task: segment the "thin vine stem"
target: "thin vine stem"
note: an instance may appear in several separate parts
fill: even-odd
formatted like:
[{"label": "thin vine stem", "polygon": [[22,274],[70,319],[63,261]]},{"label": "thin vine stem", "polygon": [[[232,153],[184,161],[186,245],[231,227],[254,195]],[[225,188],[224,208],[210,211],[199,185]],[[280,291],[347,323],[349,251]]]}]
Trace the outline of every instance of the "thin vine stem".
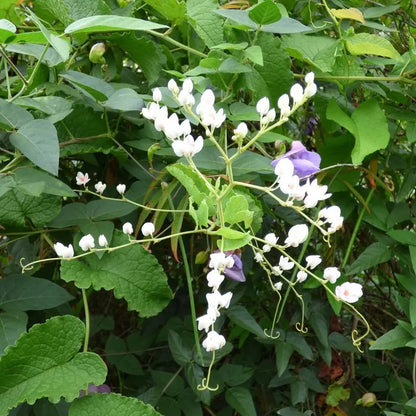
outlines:
[{"label": "thin vine stem", "polygon": [[86,352],[88,351],[90,332],[90,315],[88,303],[88,300],[85,289],[81,289],[82,293],[83,302],[85,318],[85,337],[84,342],[83,351]]}]

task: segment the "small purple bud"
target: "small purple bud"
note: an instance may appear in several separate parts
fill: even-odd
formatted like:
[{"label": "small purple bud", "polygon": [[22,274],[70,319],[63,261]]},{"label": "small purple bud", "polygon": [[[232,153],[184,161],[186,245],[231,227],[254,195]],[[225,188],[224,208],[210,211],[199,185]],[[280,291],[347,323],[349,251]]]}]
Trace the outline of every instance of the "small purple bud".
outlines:
[{"label": "small purple bud", "polygon": [[[111,392],[111,391],[110,387],[106,384],[102,384],[98,386],[97,386],[93,384],[89,384],[88,389],[88,394],[97,393],[102,393],[107,394]],[[79,397],[83,397],[85,395],[85,391],[83,390],[81,390],[79,394]]]},{"label": "small purple bud", "polygon": [[232,279],[233,280],[240,282],[245,282],[246,280],[243,270],[243,267],[242,262],[239,256],[235,254],[231,254],[234,260],[234,264],[232,268],[226,268],[224,271],[224,275]]}]

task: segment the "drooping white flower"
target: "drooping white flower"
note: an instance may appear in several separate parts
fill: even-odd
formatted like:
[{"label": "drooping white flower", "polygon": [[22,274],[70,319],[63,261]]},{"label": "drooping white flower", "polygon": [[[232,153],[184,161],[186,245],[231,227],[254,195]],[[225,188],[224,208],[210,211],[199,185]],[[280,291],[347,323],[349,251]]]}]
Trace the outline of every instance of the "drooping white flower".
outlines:
[{"label": "drooping white flower", "polygon": [[190,121],[187,119],[186,119],[180,123],[180,129],[179,135],[182,136],[186,136],[191,134],[191,128]]},{"label": "drooping white flower", "polygon": [[186,78],[183,82],[182,87],[183,90],[190,94],[193,90],[193,83],[191,79],[190,78]]},{"label": "drooping white flower", "polygon": [[254,257],[255,261],[259,263],[263,261],[263,257],[261,253],[260,252],[256,252],[255,256]]},{"label": "drooping white flower", "polygon": [[321,256],[319,255],[309,255],[311,256],[307,256],[305,260],[306,260],[306,267],[312,269],[316,268],[322,261]]},{"label": "drooping white flower", "polygon": [[80,239],[79,244],[80,248],[84,251],[87,251],[95,247],[94,237],[90,234],[84,236]]},{"label": "drooping white flower", "polygon": [[285,244],[289,246],[296,247],[297,247],[301,244],[306,241],[308,234],[308,228],[306,224],[297,224],[289,229],[288,236],[285,241]]},{"label": "drooping white flower", "polygon": [[270,108],[270,103],[268,98],[267,97],[263,97],[257,102],[256,106],[256,110],[260,115],[261,117],[266,115],[268,112]]},{"label": "drooping white flower", "polygon": [[206,89],[202,94],[201,96],[200,103],[199,105],[204,106],[213,106],[215,102],[215,96],[212,90],[210,89]]},{"label": "drooping white flower", "polygon": [[304,185],[300,185],[300,178],[296,175],[291,176],[285,175],[279,179],[279,187],[282,193],[286,194],[290,198],[298,200],[302,200],[304,198],[306,189]]},{"label": "drooping white flower", "polygon": [[202,346],[207,350],[205,351],[210,352],[215,351],[220,349],[225,345],[226,341],[224,337],[216,332],[216,331],[211,330],[213,331],[208,332],[207,336],[203,342],[202,341]]},{"label": "drooping white flower", "polygon": [[126,185],[124,184],[118,184],[116,187],[117,192],[121,195],[125,195],[124,194],[126,190]]},{"label": "drooping white flower", "polygon": [[163,131],[167,122],[168,122],[168,110],[166,106],[164,106],[159,109],[157,114],[154,120],[154,126],[157,131]]},{"label": "drooping white flower", "polygon": [[357,302],[362,295],[363,295],[362,286],[363,285],[356,283],[346,282],[335,288],[335,293],[338,298],[348,303],[353,303]]},{"label": "drooping white flower", "polygon": [[290,259],[284,256],[281,256],[279,260],[279,266],[280,266],[282,270],[286,271],[290,270],[294,267],[294,263],[289,260]]},{"label": "drooping white flower", "polygon": [[158,103],[154,102],[151,102],[149,106],[142,109],[142,115],[147,119],[151,120],[155,120],[158,116],[160,111],[160,107]]},{"label": "drooping white flower", "polygon": [[277,276],[280,276],[283,272],[282,268],[279,266],[273,266],[272,269],[272,273]]},{"label": "drooping white flower", "polygon": [[232,256],[228,256],[223,252],[215,252],[210,254],[210,258],[209,267],[215,269],[219,270],[223,270],[225,268],[232,268],[234,265],[234,260]]},{"label": "drooping white flower", "polygon": [[76,183],[77,185],[81,185],[85,186],[90,180],[88,173],[86,173],[78,172],[76,176]]},{"label": "drooping white flower", "polygon": [[207,303],[208,305],[208,309],[212,309],[217,310],[219,306],[220,300],[222,295],[221,294],[217,289],[214,289],[214,291],[206,294]]},{"label": "drooping white flower", "polygon": [[304,79],[307,85],[314,83],[314,73],[312,72],[310,72],[305,75]]},{"label": "drooping white flower", "polygon": [[223,308],[228,309],[228,308],[230,304],[231,299],[233,295],[233,293],[232,292],[228,292],[221,296],[221,297],[219,301],[219,306]]},{"label": "drooping white flower", "polygon": [[103,194],[103,193],[106,188],[106,184],[103,184],[100,180],[98,183],[94,185],[95,188],[97,193],[102,194]]},{"label": "drooping white flower", "polygon": [[273,122],[276,118],[276,110],[273,108],[269,110],[266,115],[261,118],[261,124],[268,124]]},{"label": "drooping white flower", "polygon": [[187,157],[192,157],[201,151],[203,147],[204,141],[202,136],[198,136],[194,141],[193,135],[188,135],[182,140],[174,140],[172,143],[172,148],[176,156],[180,157],[184,156]]},{"label": "drooping white flower", "polygon": [[297,282],[300,283],[304,282],[307,278],[308,277],[307,272],[306,272],[302,270],[298,271],[296,278],[297,276]]},{"label": "drooping white flower", "polygon": [[294,172],[294,167],[293,163],[290,159],[286,158],[281,158],[277,163],[274,169],[274,171],[278,178],[280,178],[284,176],[292,177]]},{"label": "drooping white flower", "polygon": [[246,123],[244,122],[242,122],[238,124],[237,128],[233,130],[234,135],[230,138],[235,141],[238,140],[245,138],[248,132],[248,128]]},{"label": "drooping white flower", "polygon": [[341,274],[337,268],[335,267],[328,267],[324,269],[323,277],[329,281],[330,283],[334,284],[340,276]]},{"label": "drooping white flower", "polygon": [[277,102],[277,105],[280,110],[284,109],[287,107],[291,108],[290,107],[290,100],[288,94],[282,94],[284,95],[280,96]]},{"label": "drooping white flower", "polygon": [[153,91],[152,97],[153,95],[153,100],[157,103],[159,103],[162,99],[162,94],[159,88],[155,88]]},{"label": "drooping white flower", "polygon": [[168,89],[175,95],[177,95],[179,91],[179,88],[175,80],[174,79],[170,79],[168,82]]},{"label": "drooping white flower", "polygon": [[108,246],[108,242],[104,234],[100,234],[102,235],[99,235],[98,243],[100,247],[106,247]]},{"label": "drooping white flower", "polygon": [[190,93],[182,89],[179,93],[177,98],[181,106],[192,106],[195,104],[195,100],[194,96]]},{"label": "drooping white flower", "polygon": [[199,317],[196,319],[198,323],[198,330],[205,330],[207,333],[211,327],[215,322],[216,318],[213,318],[212,314],[206,314]]},{"label": "drooping white flower", "polygon": [[302,101],[304,95],[303,88],[300,84],[297,83],[293,85],[290,90],[290,95],[292,98],[295,105]]},{"label": "drooping white flower", "polygon": [[147,222],[142,225],[141,230],[142,234],[145,236],[153,235],[155,231],[155,227],[153,223],[151,222]]},{"label": "drooping white flower", "polygon": [[178,117],[176,113],[172,113],[165,122],[163,127],[163,131],[168,138],[172,140],[178,138],[181,130]]},{"label": "drooping white flower", "polygon": [[133,234],[133,227],[131,223],[129,222],[125,222],[122,227],[123,233],[129,235]]},{"label": "drooping white flower", "polygon": [[274,233],[268,233],[264,238],[267,244],[263,245],[263,252],[270,252],[272,246],[276,245],[278,238]]},{"label": "drooping white flower", "polygon": [[54,244],[54,249],[58,257],[67,258],[72,258],[74,255],[74,250],[72,244],[70,244],[67,246],[66,246],[59,242],[58,242]]},{"label": "drooping white flower", "polygon": [[281,291],[283,284],[282,282],[278,282],[274,284],[274,286],[277,291]]},{"label": "drooping white flower", "polygon": [[317,91],[317,87],[315,83],[310,83],[312,84],[308,84],[305,88],[304,94],[305,98],[310,98],[315,95]]},{"label": "drooping white flower", "polygon": [[220,273],[217,269],[212,269],[207,275],[208,286],[213,288],[214,290],[218,290],[219,287],[223,281],[225,277],[224,275]]},{"label": "drooping white flower", "polygon": [[308,178],[306,185],[306,196],[304,200],[304,204],[306,208],[310,208],[315,207],[318,203],[320,201],[327,199],[333,195],[327,192],[328,187],[325,185],[319,185],[316,179],[314,179],[311,184]]}]

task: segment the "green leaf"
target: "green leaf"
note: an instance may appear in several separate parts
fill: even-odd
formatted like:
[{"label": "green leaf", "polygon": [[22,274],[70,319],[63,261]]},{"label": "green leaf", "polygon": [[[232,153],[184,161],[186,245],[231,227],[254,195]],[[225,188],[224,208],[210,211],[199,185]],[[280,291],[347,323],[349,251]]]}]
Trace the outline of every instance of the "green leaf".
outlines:
[{"label": "green leaf", "polygon": [[162,2],[159,0],[144,0],[148,4],[165,17],[167,19],[179,23],[185,19],[186,15],[186,6],[185,2],[177,0],[165,0]]},{"label": "green leaf", "polygon": [[387,236],[388,235],[396,241],[402,244],[416,246],[416,233],[409,230],[390,230],[387,232]]},{"label": "green leaf", "polygon": [[275,348],[276,364],[278,372],[278,377],[282,376],[282,375],[286,370],[288,366],[290,358],[292,355],[294,351],[294,347],[290,344],[286,342],[282,341],[280,341],[276,343]]},{"label": "green leaf", "polygon": [[236,60],[232,58],[226,58],[220,65],[217,70],[218,72],[225,73],[235,74],[242,73],[251,73],[251,68],[247,65],[242,64]]},{"label": "green leaf", "polygon": [[52,67],[64,62],[63,58],[52,47],[48,48],[45,54],[44,53],[45,46],[31,43],[26,44],[10,44],[6,47],[6,51],[11,53],[15,53],[19,54],[32,56],[39,60],[43,63],[50,67]]},{"label": "green leaf", "polygon": [[108,100],[103,103],[104,106],[110,109],[120,111],[134,111],[138,112],[142,109],[143,105],[143,101],[137,93],[133,89],[129,88],[121,88],[113,93]]},{"label": "green leaf", "polygon": [[128,397],[113,393],[108,394],[94,394],[85,396],[75,401],[72,405],[69,411],[69,416],[100,416],[104,415],[109,416],[162,416],[153,407],[138,400],[132,397]]},{"label": "green leaf", "polygon": [[11,128],[16,129],[26,124],[35,118],[26,110],[17,105],[2,99],[0,99],[0,127],[7,129]]},{"label": "green leaf", "polygon": [[392,350],[398,348],[404,347],[410,341],[414,339],[409,333],[409,332],[404,329],[400,326],[396,326],[395,328],[389,331],[376,340],[372,344],[370,347],[370,350]]},{"label": "green leaf", "polygon": [[386,6],[385,5],[378,7],[373,7],[365,8],[363,11],[364,18],[369,19],[377,18],[382,16],[393,12],[400,8],[400,4],[394,4],[396,5],[392,5]]},{"label": "green leaf", "polygon": [[123,373],[134,375],[142,375],[143,371],[140,362],[134,354],[128,351],[126,344],[124,340],[118,337],[111,333],[106,342],[105,348],[106,358],[111,364],[115,365],[118,370]]},{"label": "green leaf", "polygon": [[409,250],[414,273],[416,274],[416,247],[412,246],[409,246]]},{"label": "green leaf", "polygon": [[43,193],[60,196],[73,197],[78,195],[67,185],[58,179],[42,171],[31,168],[22,168],[17,170],[16,169],[15,177],[16,185],[20,190],[29,195],[38,196]]},{"label": "green leaf", "polygon": [[253,45],[255,46],[251,46],[244,50],[244,54],[246,58],[250,60],[255,64],[262,66],[264,65],[263,57],[263,53],[261,47],[257,45]]},{"label": "green leaf", "polygon": [[226,393],[225,398],[228,404],[234,409],[242,416],[255,416],[257,415],[254,404],[252,396],[250,392],[247,388],[241,387],[236,387],[227,389]]},{"label": "green leaf", "polygon": [[61,206],[59,197],[48,195],[43,195],[39,197],[35,197],[24,194],[16,189],[13,189],[4,194],[0,199],[0,217],[2,220],[2,225],[6,227],[10,226],[15,227],[25,227],[27,218],[31,221],[35,227],[41,227],[45,225],[59,214]]},{"label": "green leaf", "polygon": [[143,31],[161,29],[167,29],[168,26],[159,24],[144,20],[128,17],[112,15],[94,15],[96,16],[86,17],[78,20],[69,25],[65,30],[66,34],[83,33],[108,32],[119,31],[127,31],[131,30],[136,31]]},{"label": "green leaf", "polygon": [[243,239],[249,236],[251,241],[251,236],[248,235],[248,233],[244,233],[240,231],[235,230],[228,227],[222,227],[217,230],[216,230],[215,234],[219,235],[228,239],[234,240],[235,239]]},{"label": "green leaf", "polygon": [[329,347],[328,336],[328,324],[327,320],[324,315],[320,312],[314,311],[310,316],[308,321],[315,333],[320,343],[325,347]]},{"label": "green leaf", "polygon": [[209,210],[208,203],[207,205],[206,199],[203,200],[200,205],[196,209],[193,205],[193,201],[192,198],[189,198],[189,212],[192,217],[194,220],[196,225],[205,227],[208,226]]},{"label": "green leaf", "polygon": [[8,312],[17,312],[31,310],[41,310],[53,308],[71,300],[73,297],[63,288],[49,280],[35,277],[20,275],[10,275],[0,280],[0,308]]},{"label": "green leaf", "polygon": [[356,135],[356,126],[354,122],[338,105],[335,99],[331,98],[328,105],[326,112],[326,116],[329,120],[333,120],[341,126],[348,130],[351,134]]},{"label": "green leaf", "polygon": [[108,100],[110,96],[114,95],[114,89],[107,83],[101,79],[79,72],[70,70],[59,75],[71,83],[78,89],[82,92],[89,97],[94,99],[98,101],[104,101]]},{"label": "green leaf", "polygon": [[348,400],[350,396],[350,390],[349,388],[345,388],[341,385],[335,384],[333,384],[329,387],[327,396],[325,400],[326,404],[330,405],[331,406],[338,406],[340,402]]},{"label": "green leaf", "polygon": [[392,254],[389,248],[385,244],[377,242],[372,244],[365,249],[353,263],[347,269],[347,274],[350,275],[362,272],[381,263],[387,262],[391,258]]},{"label": "green leaf", "polygon": [[229,364],[225,364],[218,370],[224,382],[228,385],[234,387],[242,384],[249,380],[255,373],[255,369],[250,367],[246,367],[241,365]]},{"label": "green leaf", "polygon": [[210,47],[223,43],[223,33],[222,20],[214,11],[218,6],[218,2],[215,0],[187,0],[186,4],[189,21],[194,28],[199,37],[203,40],[206,45]]},{"label": "green leaf", "polygon": [[[363,103],[356,109],[352,115],[352,119],[356,126],[356,132],[355,136],[356,140],[354,148],[351,155],[353,164],[360,164],[364,158],[366,156],[378,150],[386,148],[389,142],[390,136],[386,117],[375,99],[372,99]],[[367,122],[371,119],[371,123]]]},{"label": "green leaf", "polygon": [[10,190],[15,187],[15,182],[13,178],[9,176],[0,176],[0,197],[1,197]]},{"label": "green leaf", "polygon": [[192,350],[187,347],[183,341],[182,337],[176,332],[172,330],[169,330],[168,335],[168,342],[169,348],[173,358],[177,364],[184,366],[192,360]]},{"label": "green leaf", "polygon": [[278,21],[281,17],[280,9],[278,7],[273,1],[269,0],[264,1],[259,3],[249,9],[248,12],[249,18],[257,24],[262,25],[269,24]]},{"label": "green leaf", "polygon": [[[135,310],[143,317],[154,316],[164,309],[172,297],[172,293],[167,283],[167,278],[162,268],[154,256],[141,246],[136,244],[105,254],[101,260],[94,256],[88,256],[81,261],[73,260],[61,262],[61,278],[68,282],[73,281],[78,288],[88,288],[92,286],[96,291],[102,288],[106,290],[114,290],[115,298],[123,298],[127,301],[129,309]],[[115,232],[112,242],[113,246],[124,245],[130,240],[120,232]]]},{"label": "green leaf", "polygon": [[167,171],[173,176],[177,178],[180,183],[184,186],[188,193],[199,206],[205,198],[209,201],[210,191],[207,185],[203,180],[191,167],[178,163],[166,167]]},{"label": "green leaf", "polygon": [[409,316],[412,327],[415,328],[416,326],[416,298],[415,296],[411,296],[409,300]]},{"label": "green leaf", "polygon": [[0,43],[6,43],[6,41],[10,38],[15,36],[15,33],[17,29],[15,25],[13,23],[6,19],[0,19]]},{"label": "green leaf", "polygon": [[291,403],[294,405],[301,403],[306,401],[307,397],[308,390],[305,383],[301,380],[298,379],[290,384],[290,395]]},{"label": "green leaf", "polygon": [[10,142],[24,154],[29,159],[36,165],[49,172],[54,175],[58,175],[59,155],[59,143],[56,129],[52,123],[46,120],[40,119],[29,121],[29,122],[20,127],[16,133],[12,133],[10,137]]},{"label": "green leaf", "polygon": [[353,55],[361,55],[365,54],[376,55],[387,57],[399,60],[401,60],[401,56],[387,39],[379,35],[372,34],[366,33],[360,33],[346,38],[346,45],[349,52]]},{"label": "green leaf", "polygon": [[20,337],[22,333],[26,332],[26,328],[28,320],[27,314],[23,312],[18,311],[16,312],[0,312],[0,356],[3,355],[6,348],[7,347],[14,344],[16,340]]},{"label": "green leaf", "polygon": [[42,12],[46,12],[54,17],[65,25],[69,24],[72,21],[70,17],[68,8],[65,3],[65,0],[37,0],[36,5],[36,12],[40,17],[42,14]]},{"label": "green leaf", "polygon": [[252,316],[247,310],[247,309],[240,305],[234,305],[230,306],[226,313],[228,317],[233,323],[246,330],[252,333],[260,338],[264,338],[266,337],[263,330]]},{"label": "green leaf", "polygon": [[76,20],[86,17],[91,16],[111,14],[111,10],[107,3],[103,0],[89,0],[87,3],[83,0],[63,0],[65,4],[71,19]]},{"label": "green leaf", "polygon": [[231,225],[244,221],[245,228],[249,228],[252,222],[253,218],[253,212],[248,210],[248,202],[246,198],[242,195],[235,195],[223,202],[225,206],[224,213],[224,221]]},{"label": "green leaf", "polygon": [[62,396],[69,402],[78,397],[80,390],[87,389],[89,383],[99,385],[104,382],[106,375],[106,366],[99,356],[93,353],[78,353],[85,336],[84,324],[77,318],[68,315],[55,317],[48,320],[43,324],[36,324],[25,334],[18,339],[15,346],[7,348],[5,355],[0,359],[0,372],[2,376],[0,380],[0,416],[7,416],[10,410],[19,404],[25,402],[32,404],[38,399],[46,396],[52,403],[57,403]]},{"label": "green leaf", "polygon": [[358,21],[362,23],[365,23],[364,17],[362,13],[359,9],[355,8],[349,8],[347,9],[331,9],[332,14],[337,18],[340,19],[346,19]]}]

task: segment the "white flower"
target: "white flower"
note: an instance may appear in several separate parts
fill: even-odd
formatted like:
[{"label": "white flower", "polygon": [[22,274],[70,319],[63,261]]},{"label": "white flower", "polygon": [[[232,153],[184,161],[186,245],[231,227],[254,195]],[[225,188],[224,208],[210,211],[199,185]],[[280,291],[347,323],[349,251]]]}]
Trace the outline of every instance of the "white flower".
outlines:
[{"label": "white flower", "polygon": [[341,211],[339,207],[335,205],[323,209],[319,212],[318,217],[319,218],[325,218],[326,220],[330,225],[329,229],[328,227],[328,233],[332,233],[336,231],[341,228],[342,228],[343,222],[343,218],[341,215]]},{"label": "white flower", "polygon": [[246,137],[246,136],[248,132],[248,128],[245,122],[242,122],[238,124],[237,128],[233,130],[234,135],[230,138],[233,140],[240,140]]},{"label": "white flower", "polygon": [[214,290],[218,290],[219,287],[223,281],[225,277],[224,275],[220,273],[217,269],[212,269],[207,275],[208,286],[213,288]]},{"label": "white flower", "polygon": [[338,298],[348,303],[356,303],[363,294],[362,287],[362,285],[355,283],[346,282],[335,288],[335,293]]},{"label": "white flower", "polygon": [[262,246],[264,247],[262,248],[264,252],[270,252],[272,246],[276,245],[278,238],[274,233],[268,233],[264,238],[264,240],[268,243]]},{"label": "white flower", "polygon": [[206,89],[201,96],[200,103],[200,105],[205,106],[213,106],[215,102],[215,96],[212,90],[210,89]]},{"label": "white flower", "polygon": [[272,273],[277,276],[280,276],[283,272],[282,268],[279,266],[273,266],[272,269]]},{"label": "white flower", "polygon": [[223,252],[215,252],[210,254],[210,258],[209,267],[215,269],[219,270],[223,270],[225,268],[232,268],[234,264],[234,260],[232,256],[228,256]]},{"label": "white flower", "polygon": [[72,258],[74,255],[74,250],[72,244],[70,244],[67,246],[66,246],[59,242],[58,242],[54,244],[54,249],[56,253],[59,257],[66,258]]},{"label": "white flower", "polygon": [[94,185],[95,189],[96,189],[97,193],[102,194],[103,194],[103,193],[106,188],[106,184],[103,184],[100,180],[98,183]]},{"label": "white flower", "polygon": [[300,283],[304,282],[307,278],[307,272],[306,272],[302,270],[300,270],[297,274],[297,282]]},{"label": "white flower", "polygon": [[318,255],[311,255],[306,257],[306,261],[307,263],[306,267],[312,269],[316,268],[322,261],[321,257]]},{"label": "white flower", "polygon": [[182,89],[179,93],[178,96],[178,100],[181,106],[193,106],[195,103],[195,99],[193,95],[186,91]]},{"label": "white flower", "polygon": [[116,187],[117,192],[121,195],[125,195],[124,194],[126,190],[126,185],[124,184],[118,184]]},{"label": "white flower", "polygon": [[155,120],[158,116],[160,111],[160,105],[154,102],[151,102],[149,106],[142,109],[142,115],[147,119],[151,120]]},{"label": "white flower", "polygon": [[282,282],[278,282],[274,284],[275,289],[278,291],[280,291],[282,288],[283,284]]},{"label": "white flower", "polygon": [[284,95],[280,96],[277,102],[277,105],[280,110],[284,109],[288,107],[290,108],[290,100],[288,94],[282,94]]},{"label": "white flower", "polygon": [[182,136],[186,136],[191,134],[191,128],[190,121],[187,119],[184,120],[184,121],[180,123],[180,131],[179,135]]},{"label": "white flower", "polygon": [[158,102],[162,100],[162,94],[159,88],[155,88],[153,91],[153,100],[158,103]]},{"label": "white flower", "polygon": [[102,235],[99,235],[98,243],[100,247],[104,247],[108,246],[108,242],[104,234],[100,234]]},{"label": "white flower", "polygon": [[314,83],[314,73],[312,72],[310,72],[305,75],[304,79],[307,84],[308,85]]},{"label": "white flower", "polygon": [[163,127],[163,131],[168,138],[173,140],[177,138],[180,134],[181,130],[178,117],[176,113],[174,113],[166,119]]},{"label": "white flower", "polygon": [[153,235],[153,234],[155,231],[155,227],[153,223],[151,222],[147,222],[142,225],[141,230],[142,234],[145,236]]},{"label": "white flower", "polygon": [[263,261],[263,257],[261,253],[260,252],[256,252],[255,256],[254,257],[255,261],[259,263]]},{"label": "white flower", "polygon": [[166,106],[164,106],[159,109],[157,114],[155,118],[154,119],[154,125],[156,130],[159,131],[163,131],[163,130],[168,119],[168,110]]},{"label": "white flower", "polygon": [[192,157],[201,151],[203,147],[204,141],[202,136],[198,136],[195,141],[192,135],[188,135],[182,140],[174,140],[172,143],[172,148],[175,154],[179,157],[183,156],[188,157]]},{"label": "white flower", "polygon": [[334,284],[340,276],[341,274],[337,268],[335,267],[328,267],[324,269],[323,277],[329,281],[330,283]]},{"label": "white flower", "polygon": [[286,256],[281,256],[279,260],[279,266],[280,266],[282,270],[286,271],[290,270],[294,267],[294,263],[292,262],[290,262],[289,258],[285,257]]},{"label": "white flower", "polygon": [[219,305],[220,307],[228,309],[228,308],[230,304],[231,299],[233,295],[233,293],[232,292],[228,292],[221,296],[221,297],[219,300]]},{"label": "white flower", "polygon": [[91,234],[87,234],[89,235],[84,236],[80,239],[79,244],[80,248],[84,251],[87,251],[95,247],[94,239],[92,235]]},{"label": "white flower", "polygon": [[209,331],[206,338],[202,343],[202,345],[206,350],[207,352],[211,352],[220,349],[225,345],[226,341],[224,337],[216,332],[217,331]]},{"label": "white flower", "polygon": [[295,105],[302,101],[304,95],[303,88],[300,84],[297,83],[293,85],[290,90],[290,95],[293,99],[293,101]]},{"label": "white flower", "polygon": [[306,185],[306,191],[307,195],[304,200],[304,204],[306,208],[310,208],[315,207],[318,203],[320,201],[327,199],[333,195],[330,193],[326,193],[328,187],[325,185],[319,185],[316,179],[310,183],[308,178]]},{"label": "white flower", "polygon": [[279,187],[282,193],[283,193],[294,199],[301,200],[304,198],[306,189],[305,185],[301,186],[299,177],[296,175],[291,176],[285,175],[279,178]]},{"label": "white flower", "polygon": [[177,95],[179,91],[179,88],[177,84],[174,79],[170,79],[168,83],[168,89],[175,95]]},{"label": "white flower", "polygon": [[216,319],[210,314],[206,314],[196,319],[198,323],[198,330],[204,330],[207,332],[208,332],[210,328],[214,323]]},{"label": "white flower", "polygon": [[265,116],[268,112],[270,108],[270,103],[268,98],[267,97],[263,97],[258,101],[256,106],[256,110],[260,115],[261,116]]},{"label": "white flower", "polygon": [[276,116],[276,110],[273,108],[269,110],[266,115],[261,118],[261,124],[266,124],[271,123],[275,120]]},{"label": "white flower", "polygon": [[301,244],[306,241],[308,234],[308,228],[306,224],[299,224],[290,228],[289,233],[288,231],[288,236],[285,241],[285,244],[289,246],[296,247],[298,247],[300,243]]},{"label": "white flower", "polygon": [[76,176],[76,184],[79,185],[83,185],[85,186],[90,180],[88,173],[86,173],[78,172]]},{"label": "white flower", "polygon": [[130,222],[126,222],[122,227],[123,233],[129,235],[133,234],[133,227],[131,223]]},{"label": "white flower", "polygon": [[192,93],[193,87],[193,83],[191,79],[187,78],[186,78],[183,83],[182,85],[182,89],[188,93]]},{"label": "white flower", "polygon": [[282,158],[284,159],[279,160],[276,165],[274,169],[275,174],[280,178],[284,176],[292,177],[294,172],[294,167],[293,163],[290,159],[286,158]]},{"label": "white flower", "polygon": [[310,98],[315,95],[317,91],[317,87],[315,83],[311,83],[313,84],[308,84],[305,89],[304,94],[305,98]]},{"label": "white flower", "polygon": [[208,305],[208,309],[211,310],[217,310],[218,308],[221,297],[221,293],[216,289],[214,289],[214,291],[206,294],[206,297]]}]

